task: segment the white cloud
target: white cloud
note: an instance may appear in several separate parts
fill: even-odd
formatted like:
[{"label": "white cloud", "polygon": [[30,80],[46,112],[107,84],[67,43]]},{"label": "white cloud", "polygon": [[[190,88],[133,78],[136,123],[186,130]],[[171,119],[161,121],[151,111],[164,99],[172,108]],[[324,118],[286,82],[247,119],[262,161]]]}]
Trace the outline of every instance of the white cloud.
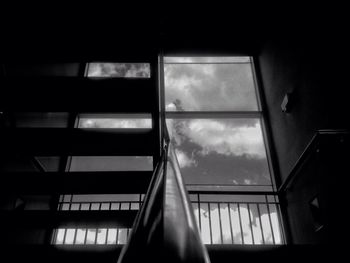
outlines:
[{"label": "white cloud", "polygon": [[180,146],[185,138],[201,147],[201,154],[206,155],[212,152],[225,155],[245,156],[253,158],[265,158],[265,150],[260,125],[258,121],[254,125],[242,124],[238,124],[233,121],[229,120],[199,119],[195,119],[193,120],[186,120],[184,125],[180,126],[174,126],[174,123],[170,123],[169,127],[171,131],[170,135],[176,134],[175,139],[176,144]]},{"label": "white cloud", "polygon": [[176,154],[179,164],[180,168],[190,167],[192,166],[196,166],[197,163],[196,162],[193,157],[194,156],[188,157],[186,153],[180,150],[177,149],[175,150]]},{"label": "white cloud", "polygon": [[82,118],[81,120],[80,118],[79,128],[132,128],[152,128],[152,123],[151,119],[130,119],[108,118]]},{"label": "white cloud", "polygon": [[188,110],[251,110],[257,108],[255,94],[254,84],[252,75],[249,65],[239,65],[235,64],[231,65],[205,64],[167,64],[165,70],[166,104],[170,104],[176,101],[180,101],[183,109]]}]

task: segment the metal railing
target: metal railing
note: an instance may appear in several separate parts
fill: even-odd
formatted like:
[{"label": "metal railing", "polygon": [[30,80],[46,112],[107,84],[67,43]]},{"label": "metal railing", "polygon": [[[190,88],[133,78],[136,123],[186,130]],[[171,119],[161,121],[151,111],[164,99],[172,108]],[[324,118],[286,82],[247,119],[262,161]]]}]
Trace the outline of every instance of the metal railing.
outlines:
[{"label": "metal railing", "polygon": [[283,229],[281,225],[279,202],[277,196],[273,195],[261,195],[257,194],[253,195],[249,194],[243,195],[240,193],[228,194],[230,195],[206,194],[191,194],[192,204],[196,218],[197,223],[201,231],[202,239],[205,244],[237,244],[248,245],[271,244],[284,244],[284,238]]}]

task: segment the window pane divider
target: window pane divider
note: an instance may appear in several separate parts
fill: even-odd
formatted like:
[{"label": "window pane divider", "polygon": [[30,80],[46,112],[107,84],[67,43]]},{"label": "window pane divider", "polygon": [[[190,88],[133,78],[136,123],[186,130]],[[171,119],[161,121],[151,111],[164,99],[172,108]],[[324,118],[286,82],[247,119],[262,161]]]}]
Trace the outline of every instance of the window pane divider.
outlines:
[{"label": "window pane divider", "polygon": [[166,118],[176,119],[179,118],[194,118],[198,119],[203,118],[203,119],[210,118],[262,118],[262,112],[260,111],[181,111],[175,112],[169,111],[167,112],[166,113]]}]

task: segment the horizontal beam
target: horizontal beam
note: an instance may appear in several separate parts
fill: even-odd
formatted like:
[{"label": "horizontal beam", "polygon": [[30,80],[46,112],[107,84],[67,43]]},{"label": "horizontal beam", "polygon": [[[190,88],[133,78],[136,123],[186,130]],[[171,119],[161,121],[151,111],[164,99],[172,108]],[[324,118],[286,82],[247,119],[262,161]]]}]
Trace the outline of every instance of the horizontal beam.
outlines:
[{"label": "horizontal beam", "polygon": [[54,128],[21,128],[13,129],[9,128],[0,130],[0,155],[19,154],[34,156],[58,156],[62,155],[83,156],[152,156],[154,152],[156,138],[155,138],[153,130],[136,129],[76,129]]},{"label": "horizontal beam", "polygon": [[121,78],[107,79],[97,79],[73,77],[6,77],[0,79],[1,92],[0,101],[0,111],[5,112],[7,111],[12,112],[30,111],[49,112],[51,111],[62,112],[70,111],[75,112],[143,112],[145,113],[155,111],[156,99],[156,89],[154,86],[154,81],[150,79],[125,79]]},{"label": "horizontal beam", "polygon": [[43,195],[47,194],[51,195],[56,194],[121,194],[144,193],[146,192],[152,176],[152,171],[128,171],[126,172],[68,172],[62,173],[58,172],[32,173],[2,173],[0,177],[0,196],[3,194],[28,194]]},{"label": "horizontal beam", "polygon": [[132,227],[133,222],[137,214],[138,210],[112,210],[90,211],[60,211],[38,210],[10,211],[6,211],[2,210],[0,213],[0,222],[2,226],[6,226],[6,228],[40,228],[44,229],[51,228],[74,228],[78,227],[82,228],[87,227],[95,228],[102,227],[117,227],[128,228]]}]

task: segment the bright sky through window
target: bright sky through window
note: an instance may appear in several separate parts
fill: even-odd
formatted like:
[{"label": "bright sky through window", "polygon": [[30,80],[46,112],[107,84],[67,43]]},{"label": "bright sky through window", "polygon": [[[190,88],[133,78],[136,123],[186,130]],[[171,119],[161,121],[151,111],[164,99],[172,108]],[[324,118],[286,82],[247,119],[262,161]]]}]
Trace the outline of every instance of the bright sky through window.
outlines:
[{"label": "bright sky through window", "polygon": [[122,78],[150,78],[151,73],[150,72],[150,63],[101,63],[95,62],[93,63],[88,63],[88,67],[87,76],[90,77],[107,78],[105,77]]},{"label": "bright sky through window", "polygon": [[261,190],[271,190],[272,184],[270,175],[262,126],[262,116],[258,102],[252,65],[250,57],[165,57],[164,61],[165,101],[167,126],[171,139],[175,147],[181,171],[187,185],[234,186],[236,190],[238,186],[257,186]]},{"label": "bright sky through window", "polygon": [[193,58],[165,58],[164,70],[166,94],[165,102],[167,111],[257,111],[258,107],[255,90],[253,74],[249,57],[243,57],[239,59],[227,57],[215,59],[211,57],[207,58],[203,57]]},{"label": "bright sky through window", "polygon": [[152,129],[152,121],[151,114],[122,114],[124,115],[118,114],[99,114],[87,115],[81,114],[79,117],[79,121],[78,128],[100,128],[129,129]]}]

